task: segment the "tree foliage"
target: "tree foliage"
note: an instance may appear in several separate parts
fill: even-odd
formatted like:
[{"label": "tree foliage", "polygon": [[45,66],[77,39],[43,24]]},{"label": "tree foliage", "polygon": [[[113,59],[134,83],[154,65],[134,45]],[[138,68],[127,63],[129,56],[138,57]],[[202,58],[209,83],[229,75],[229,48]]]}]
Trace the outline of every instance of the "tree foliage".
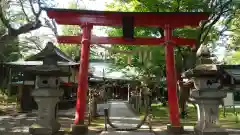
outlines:
[{"label": "tree foliage", "polygon": [[[35,50],[39,50],[43,49],[40,46],[42,42],[41,41],[39,37],[34,36],[30,35],[31,36],[18,37],[27,34],[31,34],[32,31],[37,30],[42,27],[45,27],[53,29],[51,20],[48,19],[44,16],[42,16],[42,8],[40,7],[53,7],[57,4],[55,0],[6,0],[0,0],[0,49],[1,59],[5,61],[9,55],[7,54],[5,50],[9,48],[13,48],[18,48],[18,51],[16,52],[17,49],[15,49],[11,52],[15,53],[19,53],[17,54],[21,57],[20,50],[24,52],[34,49]],[[12,45],[16,46],[14,47],[8,47]],[[37,46],[32,46],[32,45],[36,45]]]},{"label": "tree foliage", "polygon": [[237,9],[232,20],[231,21],[228,25],[229,29],[226,35],[229,39],[228,46],[227,46],[229,50],[233,50],[235,52],[229,51],[231,52],[227,53],[228,57],[225,58],[225,63],[230,64],[240,64],[240,47],[239,49],[240,41],[240,10],[238,9]]},{"label": "tree foliage", "polygon": [[227,65],[228,64],[240,64],[240,58],[239,60],[240,56],[240,51],[237,51],[230,56],[225,59]]},{"label": "tree foliage", "polygon": [[[239,5],[230,0],[196,0],[192,1],[186,0],[150,0],[146,1],[142,0],[115,0],[107,5],[107,10],[122,11],[149,12],[209,12],[210,16],[208,20],[202,22],[199,28],[187,28],[189,27],[174,30],[174,36],[196,39],[196,49],[194,50],[184,47],[176,47],[175,52],[175,56],[176,66],[178,73],[183,71],[194,66],[196,59],[196,51],[200,46],[202,44],[207,45],[214,48],[217,40],[223,35],[224,31],[229,29],[228,25],[232,20],[238,6]],[[141,62],[142,56],[135,53],[130,55],[132,59],[131,66],[137,67],[139,73],[140,71],[145,77],[147,73],[156,76],[164,76],[165,65],[164,56],[164,51],[163,47],[152,47],[130,46],[125,46],[121,45],[119,46],[112,46],[121,50],[132,50],[141,52],[145,52],[145,57],[148,57],[143,63]],[[146,37],[151,36],[159,37],[163,36],[163,32],[162,28],[135,28],[135,37],[142,36]],[[117,60],[116,67],[126,67],[129,63],[127,62],[128,56],[125,54],[114,54],[113,57]],[[114,28],[108,30],[108,36],[122,36],[122,30],[119,28],[114,27]],[[151,52],[151,56],[147,55]]]},{"label": "tree foliage", "polygon": [[[59,44],[58,47],[65,53],[72,58],[78,61],[79,61],[81,51],[80,50],[81,44]],[[81,28],[78,26],[69,25],[65,25],[61,27],[63,35],[80,35],[81,33]],[[78,1],[73,0],[69,2],[68,8],[71,9],[80,9],[80,6]],[[90,54],[90,58],[94,57],[95,53],[91,48]]]}]

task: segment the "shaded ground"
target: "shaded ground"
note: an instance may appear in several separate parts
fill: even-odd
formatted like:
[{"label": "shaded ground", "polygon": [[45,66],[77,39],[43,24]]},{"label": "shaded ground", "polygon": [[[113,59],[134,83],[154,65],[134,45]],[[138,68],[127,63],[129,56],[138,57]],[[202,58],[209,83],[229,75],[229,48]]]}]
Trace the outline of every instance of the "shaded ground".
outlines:
[{"label": "shaded ground", "polygon": [[16,97],[8,97],[1,94],[0,95],[0,116],[3,115],[4,115],[8,114],[13,113],[15,112],[17,107],[16,108],[16,104],[15,100],[16,102]]},{"label": "shaded ground", "polygon": [[[15,111],[16,109],[15,104],[10,103],[6,104],[6,103],[0,103],[0,135],[29,135],[28,130],[29,126],[35,122],[36,118],[35,114],[30,115],[22,114],[16,114]],[[169,122],[168,109],[157,104],[153,104],[152,107],[154,117],[152,122],[153,126],[153,130],[160,135],[166,135],[166,131],[165,133],[166,126]],[[226,118],[223,117],[223,112],[220,108],[220,123],[223,127],[232,128],[240,128],[240,123],[238,123],[240,119],[240,115],[236,117],[234,113],[233,114],[233,109],[227,109]],[[59,121],[62,126],[61,130],[66,132],[67,135],[70,131],[70,127],[73,122],[75,109],[64,111],[70,116],[65,116],[60,113],[61,118],[60,116]],[[115,115],[111,120],[115,121],[115,123],[121,126],[132,125],[136,124],[139,120],[139,116],[135,117],[135,121],[132,123],[130,122],[133,115],[129,113],[126,114],[127,117]],[[91,124],[89,127],[89,131],[91,135],[95,135],[100,133],[104,127],[104,117],[99,117],[91,122]],[[196,122],[197,118],[196,116],[196,112],[194,108],[190,107],[189,110],[189,115],[187,119],[180,121],[186,126],[193,126]],[[144,135],[148,135],[150,133],[147,126],[140,130],[143,131]],[[120,107],[122,109],[112,109],[117,113],[123,112],[124,108]],[[120,132],[113,135],[120,134],[125,135],[130,134],[127,132]],[[106,106],[102,106],[97,110],[103,110]],[[130,133],[134,135],[140,133],[134,132]],[[121,104],[122,101],[118,101],[117,105]],[[240,112],[239,107],[235,111]],[[103,135],[107,134],[103,132]],[[125,123],[125,125],[122,124]]]},{"label": "shaded ground", "polygon": [[[36,119],[36,115],[35,115],[19,114],[20,115],[12,116],[0,116],[0,135],[29,135],[28,130],[29,132],[29,127],[34,123]],[[59,117],[59,121],[61,125],[61,131],[63,131],[67,134],[69,134],[70,128],[74,120],[73,118],[65,117]],[[89,128],[89,132],[94,135],[101,132],[102,128],[96,128],[98,127],[98,123],[94,123],[94,121],[93,120],[93,125],[90,125]]]},{"label": "shaded ground", "polygon": [[[11,103],[1,102],[0,105],[0,111],[1,109],[0,116],[0,135],[29,135],[29,128],[36,120],[36,110],[31,113],[25,114],[21,114],[17,113],[16,109],[16,105]],[[75,109],[71,109],[67,110],[60,110],[58,115],[59,117],[59,121],[61,125],[61,131],[66,133],[64,134],[69,134],[71,125],[74,121],[74,117]],[[91,122],[91,125],[89,125],[89,135],[94,135],[98,134],[102,131],[104,124],[104,120],[101,116]],[[100,104],[99,111],[103,108]],[[88,123],[87,120],[86,118],[86,123]]]}]

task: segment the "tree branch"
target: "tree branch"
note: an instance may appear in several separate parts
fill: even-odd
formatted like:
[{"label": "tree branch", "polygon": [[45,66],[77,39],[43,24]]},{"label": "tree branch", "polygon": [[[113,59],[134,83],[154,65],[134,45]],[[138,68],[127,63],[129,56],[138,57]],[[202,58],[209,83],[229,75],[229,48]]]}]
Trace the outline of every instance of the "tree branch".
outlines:
[{"label": "tree branch", "polygon": [[30,31],[35,30],[41,27],[42,25],[40,21],[38,19],[37,22],[34,22],[26,24],[20,27],[19,29],[15,30],[11,33],[10,34],[15,36],[19,36],[18,35],[26,33]]},{"label": "tree branch", "polygon": [[46,18],[44,18],[46,26],[44,26],[50,28],[54,33],[56,37],[58,34],[57,27],[55,22],[52,18],[51,22]]},{"label": "tree branch", "polygon": [[213,7],[215,0],[211,0],[210,4],[210,8],[213,9]]},{"label": "tree branch", "polygon": [[180,6],[181,0],[176,0],[177,2],[177,7],[175,12],[179,12],[180,10]]},{"label": "tree branch", "polygon": [[3,12],[3,4],[2,0],[0,0],[0,19],[5,27],[7,27],[7,29],[12,30],[13,29],[10,24],[10,21],[9,20],[5,18],[5,16]]},{"label": "tree branch", "polygon": [[231,10],[227,10],[225,11],[221,12],[223,13],[218,14],[218,15],[212,22],[212,23],[207,26],[204,32],[205,33],[202,39],[201,40],[200,44],[202,44],[205,40],[208,35],[208,34],[212,28],[214,24],[215,25],[216,24],[219,19],[220,19],[223,14]]},{"label": "tree branch", "polygon": [[223,33],[228,30],[228,31],[232,31],[227,29],[229,29],[228,23],[229,24],[233,18],[233,16],[232,16],[230,17],[229,18],[226,22],[224,27],[219,33],[219,35],[223,36]]},{"label": "tree branch", "polygon": [[31,10],[34,15],[37,16],[37,12],[35,10],[33,5],[32,0],[28,0],[30,4]]},{"label": "tree branch", "polygon": [[32,0],[28,0],[30,4],[31,9],[35,17],[35,20],[39,20],[38,19],[41,13],[42,9],[41,8],[41,4],[40,0],[37,0],[38,8],[39,6],[39,11],[37,12],[35,11]]},{"label": "tree branch", "polygon": [[24,6],[22,0],[19,0],[20,4],[20,6],[25,16],[27,21],[30,22],[30,20],[27,14],[26,13],[25,8],[24,10]]},{"label": "tree branch", "polygon": [[[25,36],[25,40],[20,42],[21,44],[25,44],[19,47],[25,47],[23,48],[28,47],[30,49],[40,50],[44,49],[41,47],[41,44],[37,42],[37,40],[26,37]],[[28,44],[31,43],[35,45],[36,46],[27,45],[26,47],[26,44]]]},{"label": "tree branch", "polygon": [[[208,21],[204,22],[200,29],[200,33],[197,39],[198,39],[197,47],[198,49],[199,45],[203,43],[208,35],[208,34],[212,28],[221,17],[223,14],[230,11],[229,9],[227,10],[224,9],[232,2],[230,1],[232,0],[228,1],[222,5],[222,8],[220,10],[221,10],[219,14],[219,11],[216,13],[214,13],[214,11],[212,16]],[[206,25],[213,19],[214,19],[207,27]]]}]

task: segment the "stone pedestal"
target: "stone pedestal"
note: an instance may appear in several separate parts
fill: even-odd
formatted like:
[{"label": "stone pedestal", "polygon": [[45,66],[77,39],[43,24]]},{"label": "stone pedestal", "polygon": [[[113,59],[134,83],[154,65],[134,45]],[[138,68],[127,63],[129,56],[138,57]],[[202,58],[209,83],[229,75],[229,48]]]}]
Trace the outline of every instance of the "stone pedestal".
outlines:
[{"label": "stone pedestal", "polygon": [[73,124],[72,126],[71,124],[72,134],[73,135],[86,135],[88,132],[88,126],[83,124]]},{"label": "stone pedestal", "polygon": [[59,101],[59,97],[63,94],[63,92],[57,89],[53,89],[48,88],[44,89],[38,89],[34,90],[32,94],[34,97],[38,105],[38,117],[36,123],[31,126],[29,130],[30,133],[34,135],[51,135],[55,133],[60,130],[60,125],[56,119],[55,115],[56,113],[56,106]]},{"label": "stone pedestal", "polygon": [[232,89],[231,87],[234,86],[238,89],[238,87],[240,80],[239,73],[240,69],[240,65],[216,65],[211,58],[210,51],[206,45],[201,45],[197,52],[197,56],[199,60],[197,62],[197,66],[192,69],[187,70],[189,71],[184,72],[183,77],[192,78],[194,81],[195,90],[192,91],[191,96],[195,99],[198,106],[198,121],[194,129],[196,135],[227,135],[229,134],[225,129],[220,127],[218,124],[219,110],[219,106],[222,102],[223,98],[227,97],[227,92],[225,88],[226,86]]},{"label": "stone pedestal", "polygon": [[199,111],[198,115],[199,119],[194,129],[195,133],[195,135],[228,135],[228,132],[223,128],[221,128],[218,124],[217,126],[219,115],[219,106],[221,103],[222,98],[226,97],[226,92],[221,91],[217,90],[208,90],[210,91],[204,90],[193,90],[191,95],[195,100],[196,98],[196,103],[197,103],[199,107]]},{"label": "stone pedestal", "polygon": [[170,124],[168,124],[167,127],[167,132],[171,134],[183,134],[184,132],[184,128],[182,126],[176,127],[175,127]]}]

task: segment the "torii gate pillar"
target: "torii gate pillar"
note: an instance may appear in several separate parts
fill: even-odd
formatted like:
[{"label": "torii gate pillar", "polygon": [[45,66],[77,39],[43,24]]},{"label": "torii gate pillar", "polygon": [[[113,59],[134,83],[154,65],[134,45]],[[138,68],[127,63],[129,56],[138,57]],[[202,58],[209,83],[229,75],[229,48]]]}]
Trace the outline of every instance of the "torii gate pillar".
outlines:
[{"label": "torii gate pillar", "polygon": [[90,49],[91,31],[93,26],[90,24],[86,23],[81,26],[82,28],[83,33],[81,41],[81,53],[80,64],[79,73],[77,94],[76,109],[75,120],[73,125],[72,126],[72,134],[74,135],[81,134],[85,135],[88,131],[88,129],[87,125],[84,124],[85,113],[86,109],[86,100],[88,85],[88,75],[89,59]]},{"label": "torii gate pillar", "polygon": [[174,45],[171,41],[172,37],[172,30],[173,30],[169,25],[165,25],[164,31],[165,39],[165,52],[166,70],[166,77],[167,83],[168,97],[169,115],[171,124],[168,124],[167,127],[168,131],[172,132],[176,132],[178,133],[183,132],[183,128],[181,125],[180,127],[179,112],[178,102],[176,81],[177,81],[176,75],[174,51]]},{"label": "torii gate pillar", "polygon": [[[100,11],[78,10],[50,9],[46,9],[49,17],[55,20],[58,24],[73,25],[78,25],[82,26],[83,32],[82,36],[74,36],[58,37],[58,42],[65,43],[75,43],[79,44],[81,42],[82,46],[81,51],[81,59],[79,73],[79,78],[76,109],[75,124],[72,129],[73,135],[84,134],[84,132],[87,132],[87,127],[84,126],[84,113],[86,109],[86,99],[88,72],[88,64],[90,44],[95,44],[117,44],[140,45],[154,45],[158,46],[165,42],[166,58],[167,85],[168,91],[169,112],[171,126],[169,126],[170,131],[183,131],[180,124],[178,106],[178,101],[176,88],[176,74],[174,58],[174,45],[179,45],[184,46],[189,45],[193,47],[195,43],[195,40],[188,39],[177,37],[172,37],[172,31],[177,28],[182,28],[186,26],[198,27],[200,20],[205,20],[209,17],[209,13],[200,13],[196,12],[192,13],[169,13],[171,12],[166,13],[136,12],[122,12]],[[133,27],[142,27],[142,26],[162,28],[165,30],[165,35],[161,38],[151,38],[143,37],[145,38],[136,37],[133,40],[130,33],[130,40],[123,37],[93,37],[90,40],[92,25],[97,26],[120,26],[134,30]]]}]

